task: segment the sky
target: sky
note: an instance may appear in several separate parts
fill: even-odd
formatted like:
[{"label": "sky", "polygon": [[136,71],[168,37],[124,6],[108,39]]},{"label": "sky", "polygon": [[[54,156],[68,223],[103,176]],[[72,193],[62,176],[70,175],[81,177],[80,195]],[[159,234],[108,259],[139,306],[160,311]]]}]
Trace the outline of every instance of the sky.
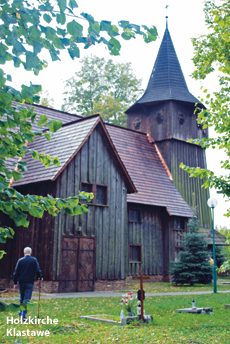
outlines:
[{"label": "sky", "polygon": [[[94,16],[95,20],[108,20],[115,24],[120,20],[125,20],[139,25],[156,26],[160,37],[154,42],[146,44],[140,36],[129,41],[121,40],[122,45],[120,56],[112,57],[102,44],[85,50],[81,49],[81,58],[92,54],[107,59],[112,58],[114,62],[131,62],[134,73],[138,79],[142,79],[142,89],[146,88],[166,26],[166,14],[168,17],[168,28],[186,81],[190,92],[196,97],[202,96],[201,86],[208,88],[209,92],[215,91],[216,81],[216,76],[211,76],[202,82],[193,80],[190,76],[194,69],[192,60],[193,52],[193,47],[191,42],[191,38],[207,33],[207,29],[204,22],[203,1],[199,0],[141,0],[118,0],[114,1],[102,0],[77,0],[79,8],[77,14],[84,12],[88,13]],[[62,52],[60,56],[62,61],[52,62],[48,53],[42,56],[48,61],[49,66],[36,77],[32,72],[26,72],[21,68],[13,71],[10,62],[5,71],[13,75],[13,86],[32,83],[37,84],[41,84],[44,91],[48,91],[50,98],[54,98],[54,107],[59,110],[62,104],[65,80],[69,79],[74,73],[80,69],[79,58],[72,61],[67,52]],[[223,215],[230,206],[230,202],[225,202],[221,194],[217,194],[215,190],[210,190],[211,197],[217,199],[218,204],[215,210],[215,226],[225,226],[230,227],[230,220]],[[221,152],[216,149],[207,150],[207,161],[208,167],[216,173],[221,175],[220,162],[224,157]],[[210,129],[210,137],[214,134]],[[166,5],[170,5],[166,11],[165,7]]]}]

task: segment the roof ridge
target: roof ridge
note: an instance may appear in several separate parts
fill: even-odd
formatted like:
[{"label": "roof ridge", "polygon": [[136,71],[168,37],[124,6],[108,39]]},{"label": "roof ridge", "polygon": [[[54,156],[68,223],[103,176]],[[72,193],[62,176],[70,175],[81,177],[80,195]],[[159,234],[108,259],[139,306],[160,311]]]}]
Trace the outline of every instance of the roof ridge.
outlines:
[{"label": "roof ridge", "polygon": [[173,177],[167,165],[165,160],[158,147],[156,143],[152,137],[148,134],[147,135],[148,141],[152,144],[153,142],[153,144],[161,162],[170,180],[173,181]]},{"label": "roof ridge", "polygon": [[[169,47],[169,42],[167,39],[166,44],[167,53],[166,56],[167,60],[168,74],[168,84],[170,85],[168,85],[170,93],[170,97],[171,95],[171,75],[169,65],[169,53],[168,55]],[[165,34],[167,33],[170,36],[168,29],[168,27],[166,27]]]},{"label": "roof ridge", "polygon": [[64,123],[62,126],[62,128],[67,126],[82,122],[82,121],[90,119],[98,116],[99,118],[100,116],[99,114],[95,114],[90,116],[84,117],[82,117],[76,120],[76,121]]},{"label": "roof ridge", "polygon": [[102,122],[107,126],[108,125],[113,127],[129,131],[144,135],[147,135],[147,133],[135,130],[136,129],[131,129],[126,127],[122,127],[111,123],[106,123]]},{"label": "roof ridge", "polygon": [[26,102],[22,104],[21,104],[17,102],[16,103],[23,106],[23,104],[26,105],[28,105],[32,107],[36,107],[43,108],[48,110],[52,110],[53,111],[58,112],[72,116],[82,118],[82,116],[75,114],[70,113],[66,111],[56,109],[52,107],[48,107],[43,105],[37,104],[33,104],[35,103],[31,104]]}]

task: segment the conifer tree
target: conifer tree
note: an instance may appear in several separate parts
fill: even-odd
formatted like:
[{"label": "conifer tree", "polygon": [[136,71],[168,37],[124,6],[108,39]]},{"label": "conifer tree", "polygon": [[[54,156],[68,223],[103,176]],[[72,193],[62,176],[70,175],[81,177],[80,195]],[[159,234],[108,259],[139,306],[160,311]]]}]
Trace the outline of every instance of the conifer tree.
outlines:
[{"label": "conifer tree", "polygon": [[209,262],[209,254],[207,250],[207,244],[203,236],[199,235],[198,232],[200,226],[198,221],[196,217],[189,220],[188,225],[189,232],[184,235],[184,251],[181,251],[179,255],[179,261],[174,263],[171,273],[173,283],[178,284],[188,284],[192,285],[196,283],[203,284],[207,284],[211,283],[213,276],[212,272],[212,268]]}]

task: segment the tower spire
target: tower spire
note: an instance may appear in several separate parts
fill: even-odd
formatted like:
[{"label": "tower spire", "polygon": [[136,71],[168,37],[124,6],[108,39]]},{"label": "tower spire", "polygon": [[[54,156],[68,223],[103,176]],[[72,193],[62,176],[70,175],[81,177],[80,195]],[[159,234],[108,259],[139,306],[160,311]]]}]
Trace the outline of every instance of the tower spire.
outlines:
[{"label": "tower spire", "polygon": [[165,31],[158,53],[150,78],[146,89],[142,97],[132,106],[125,112],[127,113],[135,107],[141,105],[170,100],[174,100],[193,104],[198,103],[202,108],[203,106],[199,100],[192,95],[189,91],[174,47],[168,28],[168,18],[166,15],[166,27]]}]

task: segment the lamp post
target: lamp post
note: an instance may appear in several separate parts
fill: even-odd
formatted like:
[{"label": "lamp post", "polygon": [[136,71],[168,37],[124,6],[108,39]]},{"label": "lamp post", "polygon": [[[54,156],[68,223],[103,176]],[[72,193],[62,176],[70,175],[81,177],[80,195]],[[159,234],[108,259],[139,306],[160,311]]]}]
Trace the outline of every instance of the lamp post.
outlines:
[{"label": "lamp post", "polygon": [[218,203],[216,199],[214,198],[210,198],[207,202],[208,206],[212,209],[212,224],[213,242],[213,262],[214,260],[213,269],[213,290],[215,294],[217,291],[216,274],[216,262],[215,247],[215,243],[214,226],[214,209]]}]

